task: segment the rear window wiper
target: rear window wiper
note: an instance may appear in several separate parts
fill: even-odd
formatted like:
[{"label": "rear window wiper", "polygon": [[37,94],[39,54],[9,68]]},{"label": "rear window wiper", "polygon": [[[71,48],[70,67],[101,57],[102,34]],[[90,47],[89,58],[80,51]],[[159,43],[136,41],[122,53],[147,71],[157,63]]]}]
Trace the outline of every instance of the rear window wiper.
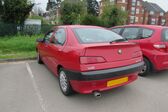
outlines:
[{"label": "rear window wiper", "polygon": [[111,44],[115,42],[120,42],[127,41],[127,39],[123,39],[125,38],[121,39],[117,39],[112,41],[110,41],[110,45]]}]

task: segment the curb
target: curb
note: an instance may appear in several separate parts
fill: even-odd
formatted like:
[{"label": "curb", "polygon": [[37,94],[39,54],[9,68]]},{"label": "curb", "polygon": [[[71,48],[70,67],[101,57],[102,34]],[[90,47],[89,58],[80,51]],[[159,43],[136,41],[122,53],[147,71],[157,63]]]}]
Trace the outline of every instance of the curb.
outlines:
[{"label": "curb", "polygon": [[31,58],[26,58],[14,59],[0,59],[0,63],[11,62],[17,62],[22,61],[35,60],[37,58],[35,57]]}]

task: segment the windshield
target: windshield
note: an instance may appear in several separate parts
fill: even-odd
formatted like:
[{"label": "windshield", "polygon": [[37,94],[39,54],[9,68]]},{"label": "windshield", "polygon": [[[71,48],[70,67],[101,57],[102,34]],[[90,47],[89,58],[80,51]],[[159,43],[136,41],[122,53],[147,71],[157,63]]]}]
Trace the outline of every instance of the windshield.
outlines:
[{"label": "windshield", "polygon": [[75,28],[74,31],[77,37],[80,42],[81,43],[85,44],[92,43],[104,43],[111,42],[116,40],[120,40],[124,38],[119,35],[111,31],[101,28]]}]

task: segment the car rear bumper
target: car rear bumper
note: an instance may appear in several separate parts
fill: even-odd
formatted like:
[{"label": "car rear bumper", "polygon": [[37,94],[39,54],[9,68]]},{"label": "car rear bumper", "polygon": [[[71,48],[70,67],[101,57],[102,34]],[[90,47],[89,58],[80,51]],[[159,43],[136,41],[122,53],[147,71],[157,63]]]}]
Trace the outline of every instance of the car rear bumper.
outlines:
[{"label": "car rear bumper", "polygon": [[92,71],[86,72],[78,72],[74,71],[66,70],[66,72],[70,80],[86,81],[95,80],[99,80],[111,78],[117,77],[125,75],[134,73],[142,70],[144,63],[145,62],[141,62],[139,63],[127,66],[116,68],[109,69],[103,70]]},{"label": "car rear bumper", "polygon": [[[79,93],[86,94],[93,93],[91,92],[98,91],[103,91],[107,90],[121,86],[126,85],[132,82],[137,79],[138,75],[138,72],[143,68],[144,62],[140,62],[142,63],[139,63],[128,66],[117,68],[110,69],[104,70],[93,71],[87,72],[82,72],[66,71],[66,72],[69,77],[71,85],[74,90]],[[127,80],[128,81],[113,85],[109,87],[108,84],[109,81],[113,81],[122,79],[123,78],[127,78]]]},{"label": "car rear bumper", "polygon": [[[71,80],[70,82],[73,89],[75,91],[82,94],[89,94],[94,92],[95,91],[99,91],[99,92],[108,90],[122,86],[126,85],[134,81],[138,78],[138,72],[136,73],[128,74],[123,76],[112,78],[99,80],[85,81]],[[128,78],[128,81],[123,83],[118,84],[108,87],[107,84],[109,81],[118,80],[116,79],[120,79],[123,78]]]}]

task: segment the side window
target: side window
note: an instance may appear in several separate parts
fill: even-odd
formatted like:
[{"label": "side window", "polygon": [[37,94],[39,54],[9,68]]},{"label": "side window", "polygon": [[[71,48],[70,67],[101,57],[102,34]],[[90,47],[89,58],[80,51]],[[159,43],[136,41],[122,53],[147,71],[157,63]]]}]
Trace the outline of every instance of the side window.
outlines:
[{"label": "side window", "polygon": [[55,37],[54,41],[55,39],[55,44],[63,45],[65,43],[66,39],[66,34],[64,29],[62,28],[63,29],[58,29],[55,34],[55,35],[54,39]]},{"label": "side window", "polygon": [[51,36],[52,38],[53,32],[51,31],[47,33],[44,38],[45,42],[50,42]]},{"label": "side window", "polygon": [[125,28],[122,34],[122,36],[129,40],[133,40],[138,38],[139,32],[139,28]]},{"label": "side window", "polygon": [[142,29],[142,38],[147,38],[151,37],[154,31],[150,29],[144,29],[146,28]]},{"label": "side window", "polygon": [[164,41],[168,41],[168,29],[164,29],[163,32],[163,37],[162,37]]},{"label": "side window", "polygon": [[118,34],[120,34],[121,30],[123,29],[121,28],[116,28],[112,29],[112,31]]}]

